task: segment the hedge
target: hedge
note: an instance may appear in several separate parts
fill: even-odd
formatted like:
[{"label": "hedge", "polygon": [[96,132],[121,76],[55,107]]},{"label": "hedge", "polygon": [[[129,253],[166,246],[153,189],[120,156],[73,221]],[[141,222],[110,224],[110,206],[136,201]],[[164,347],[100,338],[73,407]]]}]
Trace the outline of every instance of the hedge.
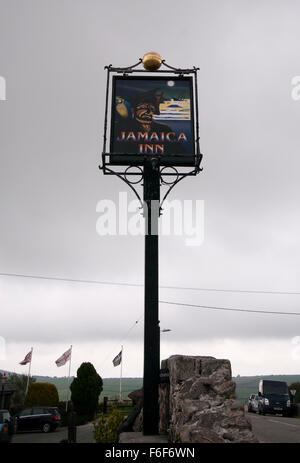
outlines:
[{"label": "hedge", "polygon": [[29,407],[38,406],[48,406],[57,407],[59,403],[59,397],[57,389],[55,385],[50,383],[39,383],[38,382],[30,384],[25,400],[24,406],[25,408]]}]

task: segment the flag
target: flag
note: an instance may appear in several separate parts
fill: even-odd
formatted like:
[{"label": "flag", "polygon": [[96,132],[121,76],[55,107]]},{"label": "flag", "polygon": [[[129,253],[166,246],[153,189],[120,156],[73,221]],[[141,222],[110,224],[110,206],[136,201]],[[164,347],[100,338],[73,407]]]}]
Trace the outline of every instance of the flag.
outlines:
[{"label": "flag", "polygon": [[115,367],[119,365],[121,363],[122,359],[122,351],[120,351],[118,355],[114,358],[112,362],[113,362],[113,364]]},{"label": "flag", "polygon": [[31,362],[32,356],[32,351],[30,351],[25,357],[23,361],[19,363],[22,365],[25,365]]},{"label": "flag", "polygon": [[69,361],[71,357],[71,352],[72,348],[70,347],[66,352],[61,355],[55,362],[58,367],[65,365],[67,361]]}]

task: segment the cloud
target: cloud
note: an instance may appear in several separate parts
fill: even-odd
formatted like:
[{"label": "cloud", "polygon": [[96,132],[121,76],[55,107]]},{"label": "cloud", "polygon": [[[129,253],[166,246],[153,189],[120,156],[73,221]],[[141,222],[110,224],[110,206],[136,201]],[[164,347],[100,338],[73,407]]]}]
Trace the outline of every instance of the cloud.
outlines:
[{"label": "cloud", "polygon": [[[144,278],[144,240],[140,237],[99,237],[96,232],[96,205],[100,199],[116,200],[124,187],[117,178],[105,177],[99,170],[106,78],[103,67],[110,63],[127,66],[153,47],[172,65],[186,67],[200,64],[199,90],[201,141],[204,171],[197,177],[186,179],[172,191],[170,198],[205,200],[205,240],[202,246],[190,248],[185,245],[185,237],[162,237],[160,241],[160,284],[215,288],[296,291],[299,280],[299,144],[299,104],[291,99],[290,77],[299,74],[299,4],[288,9],[280,3],[248,4],[234,0],[222,3],[190,1],[188,10],[181,18],[181,34],[176,26],[179,2],[167,0],[149,10],[148,2],[133,1],[130,9],[121,1],[108,4],[76,2],[71,9],[69,3],[50,0],[39,5],[29,0],[16,9],[14,1],[3,4],[0,25],[4,39],[0,43],[1,72],[6,78],[9,98],[0,109],[1,168],[0,177],[0,271],[72,278],[142,283]],[[64,345],[73,343],[81,346],[79,359],[87,358],[95,345],[92,357],[96,362],[104,345],[108,348],[118,345],[131,326],[144,313],[143,288],[128,288],[16,279],[0,277],[1,336],[5,337],[8,348],[7,369],[14,368],[17,359],[32,343],[57,352],[64,351]],[[297,333],[297,317],[243,314],[160,305],[161,326],[172,329],[173,348],[189,349],[189,343],[206,351],[221,353],[210,344],[211,339],[229,339],[232,358],[243,344],[257,354],[254,340],[263,339],[261,353],[276,338],[280,347]],[[298,312],[299,296],[249,295],[161,290],[161,299],[205,305]],[[130,333],[131,353],[140,352],[143,333],[141,323]],[[246,355],[245,371],[257,371],[262,357],[253,360]],[[269,367],[276,368],[276,359],[281,352],[273,348],[265,359]],[[146,19],[152,34],[138,34]],[[130,375],[142,369],[133,362],[130,367]],[[42,359],[35,370],[48,371]]]}]

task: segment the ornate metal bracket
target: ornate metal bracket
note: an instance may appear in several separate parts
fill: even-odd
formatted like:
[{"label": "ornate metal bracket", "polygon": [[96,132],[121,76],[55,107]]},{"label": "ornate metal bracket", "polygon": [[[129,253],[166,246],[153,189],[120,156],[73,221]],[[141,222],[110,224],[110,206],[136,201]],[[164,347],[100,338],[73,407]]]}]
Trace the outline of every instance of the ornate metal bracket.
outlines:
[{"label": "ornate metal bracket", "polygon": [[184,174],[179,175],[176,168],[172,167],[176,172],[176,174],[173,174],[177,176],[176,180],[175,180],[171,182],[166,182],[163,177],[161,172],[161,183],[164,184],[170,185],[161,202],[160,203],[159,209],[159,213],[160,217],[162,215],[163,207],[162,207],[166,199],[174,187],[181,181],[188,176],[195,175],[197,175],[200,171],[204,170],[202,168],[198,167],[197,167],[191,171]]},{"label": "ornate metal bracket", "polygon": [[[136,184],[141,183],[143,179],[143,173],[141,169],[141,174],[137,174],[137,175],[141,175],[141,177],[138,181],[132,182],[134,181],[129,181],[126,176],[126,170],[125,173],[119,173],[114,171],[106,166],[106,170],[109,172],[108,175],[115,175],[123,181],[129,186],[136,196],[140,203],[142,208],[144,207],[143,202],[140,196],[137,191],[133,185]],[[100,166],[98,166],[100,170],[103,170],[103,167],[99,165]]]}]

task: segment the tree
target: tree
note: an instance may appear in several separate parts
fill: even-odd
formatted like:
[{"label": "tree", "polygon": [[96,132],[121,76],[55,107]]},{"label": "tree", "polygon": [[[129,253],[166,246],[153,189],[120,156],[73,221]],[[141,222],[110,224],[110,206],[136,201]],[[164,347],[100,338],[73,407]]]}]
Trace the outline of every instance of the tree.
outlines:
[{"label": "tree", "polygon": [[[19,413],[24,407],[25,395],[27,384],[28,379],[27,375],[20,375],[15,373],[11,373],[7,376],[9,381],[15,389],[15,391],[12,395],[10,402],[10,410],[11,414]],[[29,386],[37,380],[30,376],[29,379]]]},{"label": "tree", "polygon": [[39,383],[35,382],[37,383],[32,383],[29,387],[28,392],[26,396],[24,404],[25,408],[33,406],[48,406],[57,407],[59,402],[59,398],[57,389],[55,385],[50,383]]},{"label": "tree", "polygon": [[89,361],[81,364],[77,371],[77,376],[72,382],[70,387],[71,391],[71,399],[74,405],[76,412],[80,415],[86,415],[90,419],[92,419],[94,415],[98,405],[99,396],[102,390],[103,386],[103,382],[101,377],[97,373],[93,365]]}]

